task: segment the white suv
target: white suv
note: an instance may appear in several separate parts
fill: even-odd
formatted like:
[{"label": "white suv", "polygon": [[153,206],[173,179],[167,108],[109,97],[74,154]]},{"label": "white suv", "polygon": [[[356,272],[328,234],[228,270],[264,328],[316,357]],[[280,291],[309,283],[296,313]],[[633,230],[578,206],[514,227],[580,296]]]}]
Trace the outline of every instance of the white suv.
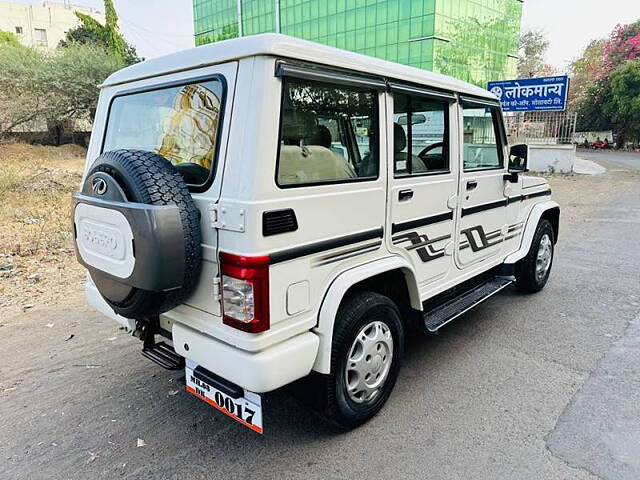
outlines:
[{"label": "white suv", "polygon": [[549,276],[559,225],[559,209],[545,180],[524,175],[528,149],[523,145],[508,147],[499,101],[489,92],[448,77],[280,35],[268,34],[217,43],[140,63],[113,74],[103,83],[81,191],[74,195],[73,218],[78,259],[89,271],[85,292],[91,305],[128,328],[144,342],[143,354],[166,368],[186,368],[186,390],[259,433],[263,430],[260,395],[296,381],[321,411],[340,428],[353,428],[375,415],[391,394],[401,364],[404,338],[410,327],[433,332],[513,282],[523,292],[542,290]]}]

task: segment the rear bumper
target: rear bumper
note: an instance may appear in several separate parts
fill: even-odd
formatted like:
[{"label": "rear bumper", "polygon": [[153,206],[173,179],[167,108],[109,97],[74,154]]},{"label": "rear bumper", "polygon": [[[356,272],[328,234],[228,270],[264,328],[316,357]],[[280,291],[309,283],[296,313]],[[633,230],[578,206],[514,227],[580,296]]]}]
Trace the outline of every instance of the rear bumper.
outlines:
[{"label": "rear bumper", "polygon": [[[316,359],[320,338],[314,333],[307,331],[257,352],[249,352],[230,345],[173,320],[172,328],[173,344],[176,353],[193,361],[219,376],[252,392],[262,393],[274,390],[309,374]],[[88,280],[85,284],[85,292],[89,306],[131,330],[135,330],[135,321],[116,314],[105,301],[92,283]]]},{"label": "rear bumper", "polygon": [[88,279],[85,283],[85,295],[89,306],[98,311],[107,317],[117,322],[131,331],[135,330],[135,320],[123,317],[115,313],[114,311],[104,299],[99,292],[94,284]]},{"label": "rear bumper", "polygon": [[318,351],[319,339],[317,335],[308,331],[258,352],[248,352],[229,345],[181,324],[176,322],[172,330],[174,350],[180,355],[193,361],[219,376],[236,384],[247,390],[258,393],[269,392],[303,377],[310,373]]}]

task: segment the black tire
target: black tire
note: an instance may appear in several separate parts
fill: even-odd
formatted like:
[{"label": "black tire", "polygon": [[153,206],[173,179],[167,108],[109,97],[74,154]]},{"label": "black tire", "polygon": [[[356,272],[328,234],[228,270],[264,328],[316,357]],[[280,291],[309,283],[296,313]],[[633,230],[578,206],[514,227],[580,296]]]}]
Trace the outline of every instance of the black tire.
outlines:
[{"label": "black tire", "polygon": [[121,149],[103,153],[95,161],[87,177],[97,172],[103,172],[114,178],[124,193],[127,201],[156,205],[178,205],[184,239],[184,251],[175,253],[184,257],[184,276],[181,288],[167,292],[151,292],[132,287],[125,299],[113,302],[101,292],[106,300],[117,313],[128,318],[140,319],[160,314],[169,310],[183,302],[193,290],[198,280],[201,267],[201,243],[200,214],[181,175],[167,159],[153,152],[136,150]]},{"label": "black tire", "polygon": [[[516,264],[516,270],[515,274],[516,280],[516,286],[519,291],[526,293],[535,293],[543,289],[547,282],[551,271],[555,246],[555,242],[553,226],[549,220],[543,219],[538,225],[532,241],[531,246],[526,256]],[[543,276],[538,275],[537,270],[537,260],[538,254],[542,240],[546,235],[550,241],[550,245],[551,253],[548,267]]]},{"label": "black tire", "polygon": [[[398,307],[390,299],[377,293],[365,291],[355,293],[345,300],[339,309],[334,329],[332,345],[331,373],[325,376],[322,395],[325,399],[324,417],[343,430],[350,430],[362,424],[377,414],[387,401],[394,387],[401,366],[404,349],[404,331]],[[349,354],[359,332],[373,322],[382,322],[388,329],[393,340],[393,352],[391,362],[387,375],[378,392],[371,400],[358,403],[351,399],[347,391],[347,378],[346,369]]]}]

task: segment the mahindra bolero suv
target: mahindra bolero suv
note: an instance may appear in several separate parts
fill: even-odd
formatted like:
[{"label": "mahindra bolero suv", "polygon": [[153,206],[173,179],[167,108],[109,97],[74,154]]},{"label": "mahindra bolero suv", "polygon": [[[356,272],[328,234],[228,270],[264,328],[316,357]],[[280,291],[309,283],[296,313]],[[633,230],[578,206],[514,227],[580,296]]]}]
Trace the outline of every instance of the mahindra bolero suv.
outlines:
[{"label": "mahindra bolero suv", "polygon": [[543,289],[549,277],[559,226],[559,209],[545,180],[526,175],[528,148],[524,144],[509,147],[499,102],[491,93],[452,78],[280,35],[266,34],[212,44],[143,62],[114,73],[102,85],[81,190],[73,196],[73,224],[78,261],[87,268],[86,295],[91,306],[123,325],[143,342],[143,355],[168,369],[185,369],[187,391],[258,433],[264,429],[260,394],[294,383],[313,400],[313,407],[342,429],[354,428],[377,414],[391,394],[402,362],[404,340],[410,328],[434,332],[509,285],[529,294]]}]

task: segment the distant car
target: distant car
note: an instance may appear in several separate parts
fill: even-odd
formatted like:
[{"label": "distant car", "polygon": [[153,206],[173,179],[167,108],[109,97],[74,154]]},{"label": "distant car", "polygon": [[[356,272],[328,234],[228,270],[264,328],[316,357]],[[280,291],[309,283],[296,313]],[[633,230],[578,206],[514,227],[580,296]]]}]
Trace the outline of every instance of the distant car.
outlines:
[{"label": "distant car", "polygon": [[165,368],[186,370],[186,390],[258,433],[263,431],[261,394],[299,380],[325,416],[343,429],[354,428],[374,416],[386,402],[398,377],[406,334],[411,324],[432,333],[510,284],[527,293],[541,290],[549,278],[559,226],[559,208],[545,179],[526,176],[528,149],[524,144],[508,148],[499,100],[485,90],[448,77],[280,35],[266,34],[212,44],[136,64],[113,74],[102,85],[81,191],[73,195],[73,221],[78,259],[89,270],[85,293],[91,306],[125,326],[143,341],[143,354]]}]

